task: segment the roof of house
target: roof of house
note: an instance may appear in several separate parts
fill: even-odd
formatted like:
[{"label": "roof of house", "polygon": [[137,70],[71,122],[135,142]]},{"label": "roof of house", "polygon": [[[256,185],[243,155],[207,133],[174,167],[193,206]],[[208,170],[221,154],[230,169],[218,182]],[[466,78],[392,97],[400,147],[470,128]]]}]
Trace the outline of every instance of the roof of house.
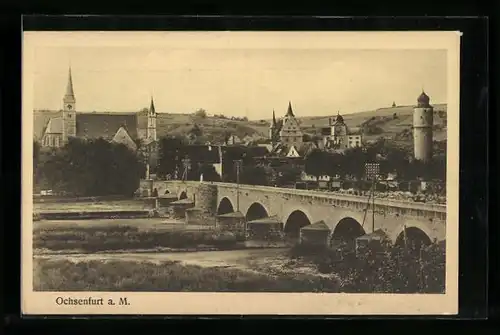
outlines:
[{"label": "roof of house", "polygon": [[33,113],[33,127],[34,137],[40,139],[44,134],[46,128],[50,119],[55,117],[59,117],[63,116],[61,111],[47,110],[35,110]]},{"label": "roof of house", "polygon": [[136,144],[130,136],[126,129],[124,127],[120,127],[114,136],[112,140],[114,142],[123,144],[132,149],[134,150],[138,149]]},{"label": "roof of house", "polygon": [[353,128],[349,128],[349,135],[354,135],[361,134],[362,130],[360,127],[351,127]]},{"label": "roof of house", "polygon": [[45,132],[47,134],[62,134],[63,122],[62,117],[55,117],[50,119],[49,118]]},{"label": "roof of house", "polygon": [[330,231],[330,229],[327,225],[323,220],[321,220],[319,221],[301,228],[301,230],[310,231]]},{"label": "roof of house", "polygon": [[318,148],[318,146],[313,142],[303,142],[301,146],[299,146],[298,151],[298,152],[301,157],[305,157],[308,154],[313,150]]},{"label": "roof of house", "polygon": [[287,154],[289,149],[287,146],[281,143],[279,143],[275,145],[271,152],[274,156],[283,156]]}]

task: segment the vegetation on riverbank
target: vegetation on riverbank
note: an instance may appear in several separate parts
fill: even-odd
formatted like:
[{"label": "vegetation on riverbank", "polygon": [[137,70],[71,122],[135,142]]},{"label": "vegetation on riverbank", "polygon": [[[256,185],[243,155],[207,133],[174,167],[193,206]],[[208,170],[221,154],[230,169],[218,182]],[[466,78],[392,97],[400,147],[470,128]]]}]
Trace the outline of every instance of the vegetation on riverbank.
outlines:
[{"label": "vegetation on riverbank", "polygon": [[336,273],[341,279],[341,292],[350,293],[445,293],[445,250],[443,246],[434,244],[418,252],[397,247],[384,246],[386,247],[377,251],[369,251],[365,253],[356,255],[354,251],[346,250],[333,250],[321,247],[307,247],[299,244],[290,250],[289,255],[293,260],[299,258],[314,263],[321,273]]},{"label": "vegetation on riverbank", "polygon": [[263,273],[258,273],[242,270],[212,267],[208,268],[191,265],[184,265],[177,262],[165,261],[160,263],[127,261],[120,261],[82,260],[76,263],[68,260],[60,260],[38,259],[34,258],[34,291],[133,291],[146,292],[163,291],[177,292],[181,291],[204,292],[339,292],[339,282],[328,278],[304,274],[273,276]]},{"label": "vegetation on riverbank", "polygon": [[59,227],[36,229],[33,234],[33,248],[55,251],[68,250],[77,250],[83,253],[89,253],[103,251],[166,248],[181,248],[214,247],[221,250],[235,247],[237,243],[236,237],[228,232],[223,232],[212,229],[197,230],[161,229],[142,229],[138,227],[113,225],[114,226],[89,226]]}]

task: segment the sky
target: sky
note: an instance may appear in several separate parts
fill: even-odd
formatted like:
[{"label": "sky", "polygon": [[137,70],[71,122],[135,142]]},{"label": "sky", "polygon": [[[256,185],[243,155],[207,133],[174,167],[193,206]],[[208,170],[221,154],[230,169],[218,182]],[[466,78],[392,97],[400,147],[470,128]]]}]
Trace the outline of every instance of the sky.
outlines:
[{"label": "sky", "polygon": [[33,55],[35,73],[33,87],[34,109],[61,109],[68,76],[68,69],[71,65],[77,111],[137,111],[148,106],[153,95],[157,113],[191,113],[200,108],[204,109],[210,114],[223,114],[227,116],[245,116],[251,119],[269,119],[275,109],[277,117],[285,114],[290,100],[297,116],[321,116],[339,113],[348,114],[392,106],[393,101],[398,105],[413,105],[423,88],[431,99],[431,104],[447,103],[447,51],[438,49],[400,50],[396,49],[364,50],[349,49],[243,48],[223,47],[219,48],[148,46],[45,46],[36,48]]}]

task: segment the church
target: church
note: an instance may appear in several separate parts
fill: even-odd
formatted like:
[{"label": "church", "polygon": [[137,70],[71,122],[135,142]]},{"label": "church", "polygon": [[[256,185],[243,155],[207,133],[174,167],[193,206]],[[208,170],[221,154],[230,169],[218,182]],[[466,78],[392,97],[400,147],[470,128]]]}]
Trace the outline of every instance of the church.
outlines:
[{"label": "church", "polygon": [[149,109],[138,112],[121,113],[119,112],[85,112],[77,111],[76,98],[74,91],[71,71],[70,67],[68,76],[68,80],[65,93],[63,97],[63,109],[59,111],[46,111],[34,110],[34,139],[39,141],[42,147],[61,147],[65,145],[70,137],[88,139],[103,138],[107,140],[124,144],[133,150],[137,150],[137,144],[136,140],[140,140],[143,144],[150,144],[157,143],[157,115],[152,97]]}]

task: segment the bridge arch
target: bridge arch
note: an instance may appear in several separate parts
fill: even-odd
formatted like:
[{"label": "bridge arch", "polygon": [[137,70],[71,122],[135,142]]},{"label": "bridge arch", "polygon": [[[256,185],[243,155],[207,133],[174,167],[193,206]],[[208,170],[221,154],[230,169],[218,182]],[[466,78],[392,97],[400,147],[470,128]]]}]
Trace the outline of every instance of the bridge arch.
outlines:
[{"label": "bridge arch", "polygon": [[294,238],[298,238],[300,234],[300,229],[312,223],[309,217],[303,210],[298,209],[291,212],[288,216],[285,222],[284,231],[287,237]]},{"label": "bridge arch", "polygon": [[218,206],[217,211],[217,215],[220,215],[234,212],[234,207],[231,201],[228,197],[223,197],[225,198],[222,198]]},{"label": "bridge arch", "polygon": [[185,191],[181,191],[178,198],[180,199],[178,200],[187,199],[187,191],[183,190]]},{"label": "bridge arch", "polygon": [[258,202],[253,202],[250,206],[247,211],[246,216],[245,214],[246,221],[250,221],[260,219],[267,217],[269,217],[269,213],[267,209],[262,204]]},{"label": "bridge arch", "polygon": [[351,217],[345,217],[339,221],[335,227],[332,234],[332,239],[343,240],[353,240],[360,236],[365,235],[366,233],[361,224],[355,219]]},{"label": "bridge arch", "polygon": [[415,251],[417,252],[423,247],[431,244],[432,240],[429,233],[425,231],[427,229],[417,226],[410,226],[405,229],[403,226],[402,230],[397,237],[394,243],[396,247],[404,247],[405,245],[410,248],[411,251]]}]

